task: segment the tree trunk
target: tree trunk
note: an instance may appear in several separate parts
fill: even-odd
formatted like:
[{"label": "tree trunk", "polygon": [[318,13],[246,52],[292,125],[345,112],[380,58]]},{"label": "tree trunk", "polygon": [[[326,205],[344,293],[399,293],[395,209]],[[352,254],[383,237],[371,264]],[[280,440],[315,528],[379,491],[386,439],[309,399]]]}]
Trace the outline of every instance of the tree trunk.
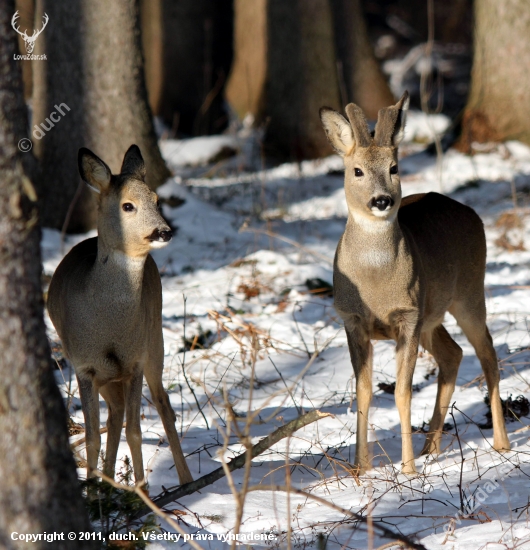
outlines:
[{"label": "tree trunk", "polygon": [[[19,13],[18,21],[20,25],[21,32],[27,30],[27,34],[31,37],[34,27],[34,16],[35,0],[15,0],[15,8]],[[30,99],[32,95],[32,61],[28,60],[21,60],[22,73],[24,96],[26,99]],[[27,54],[24,41],[21,35],[18,35],[18,43],[20,54]]]},{"label": "tree trunk", "polygon": [[371,43],[370,43],[360,0],[331,0],[337,48],[339,77],[341,84],[342,94],[347,96],[342,98],[343,103],[354,102],[362,108],[368,119],[376,120],[380,109],[394,103],[394,99],[386,80],[375,57]]},{"label": "tree trunk", "polygon": [[287,3],[280,0],[269,0],[268,11],[268,62],[265,92],[266,102],[265,114],[268,118],[265,145],[270,153],[297,160],[326,156],[331,152],[319,118],[320,106],[327,105],[337,108],[340,104],[340,98],[336,67],[333,27],[329,0],[293,0]]},{"label": "tree trunk", "polygon": [[[146,92],[140,34],[138,0],[82,0],[59,2],[52,0],[37,0],[37,20],[45,12],[49,16],[51,28],[45,30],[36,43],[36,53],[46,54],[47,61],[34,61],[34,115],[33,126],[44,124],[45,131],[40,139],[35,135],[35,151],[40,160],[45,178],[39,193],[43,210],[43,225],[60,228],[64,221],[80,180],[77,167],[77,151],[82,145],[90,148],[108,164],[113,172],[118,172],[125,152],[133,142],[140,147],[147,166],[147,182],[153,190],[170,176],[158,148]],[[68,229],[73,232],[84,231],[95,226],[95,202],[89,191],[84,188],[75,206]],[[52,112],[58,122],[49,124]]]},{"label": "tree trunk", "polygon": [[265,105],[264,100],[265,86],[267,75],[267,12],[268,0],[234,0],[234,58],[225,93],[227,99],[238,118],[243,119],[248,112],[255,117],[258,124],[263,122]]},{"label": "tree trunk", "polygon": [[[43,318],[43,303],[40,285],[40,233],[37,222],[36,196],[32,183],[24,172],[22,156],[31,154],[19,152],[17,144],[26,134],[27,119],[23,97],[20,62],[12,59],[18,47],[10,21],[15,10],[13,0],[5,0],[0,6],[0,301],[0,441],[0,476],[2,487],[0,494],[0,547],[8,549],[25,549],[31,546],[36,550],[53,547],[58,549],[97,548],[95,543],[68,540],[67,533],[92,531],[82,500],[73,458],[68,444],[66,411],[59,391],[55,384]],[[60,533],[66,540],[29,542],[12,539],[12,534],[45,533]]]},{"label": "tree trunk", "polygon": [[498,140],[515,139],[530,143],[530,75],[528,68],[530,61],[530,13],[527,0],[475,0],[474,8],[475,16],[474,55],[470,92],[462,123],[461,148],[469,150],[473,141],[480,142]]},{"label": "tree trunk", "polygon": [[298,159],[320,157],[331,153],[319,120],[319,108],[324,105],[338,109],[342,103],[354,101],[375,118],[379,109],[393,102],[392,96],[374,57],[358,0],[293,0],[286,2],[280,0],[235,0],[235,42],[234,61],[225,96],[240,119],[247,113],[253,114],[256,125],[267,124],[265,144],[269,152],[278,156]]},{"label": "tree trunk", "polygon": [[150,75],[147,81],[151,106],[155,114],[160,116],[173,131],[186,135],[200,135],[218,133],[227,126],[228,118],[223,103],[223,91],[232,56],[232,0],[142,0],[142,22],[143,42],[146,61],[146,74]]}]

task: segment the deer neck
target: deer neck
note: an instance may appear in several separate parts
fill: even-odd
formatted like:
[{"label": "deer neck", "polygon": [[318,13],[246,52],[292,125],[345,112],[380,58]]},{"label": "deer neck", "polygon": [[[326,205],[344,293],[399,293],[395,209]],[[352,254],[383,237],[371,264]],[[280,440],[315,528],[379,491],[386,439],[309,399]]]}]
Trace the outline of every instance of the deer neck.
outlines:
[{"label": "deer neck", "polygon": [[350,211],[345,230],[343,240],[345,248],[359,267],[379,269],[384,268],[393,269],[399,260],[404,237],[397,219],[397,213],[392,219],[373,219],[363,216],[355,216]]},{"label": "deer neck", "polygon": [[108,293],[111,301],[116,301],[122,303],[127,303],[131,306],[140,303],[141,298],[145,263],[147,256],[133,257],[127,255],[121,251],[107,247],[102,239],[98,239],[98,251],[93,273],[93,281]]}]

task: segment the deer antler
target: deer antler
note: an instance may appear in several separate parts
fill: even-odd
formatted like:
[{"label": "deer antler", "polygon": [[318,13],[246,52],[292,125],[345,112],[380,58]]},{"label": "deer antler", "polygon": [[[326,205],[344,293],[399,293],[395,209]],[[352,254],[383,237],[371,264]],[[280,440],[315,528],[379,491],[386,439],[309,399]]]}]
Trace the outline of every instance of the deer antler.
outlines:
[{"label": "deer antler", "polygon": [[11,22],[11,24],[14,30],[19,34],[26,40],[28,37],[26,33],[26,31],[22,32],[21,33],[20,28],[15,26],[17,24],[17,20],[19,16],[19,14],[18,9],[13,16]]},{"label": "deer antler", "polygon": [[46,27],[49,20],[48,14],[44,13],[43,20],[43,25],[41,29],[39,31],[35,30],[34,29],[33,35],[29,38],[32,39],[34,41]]}]

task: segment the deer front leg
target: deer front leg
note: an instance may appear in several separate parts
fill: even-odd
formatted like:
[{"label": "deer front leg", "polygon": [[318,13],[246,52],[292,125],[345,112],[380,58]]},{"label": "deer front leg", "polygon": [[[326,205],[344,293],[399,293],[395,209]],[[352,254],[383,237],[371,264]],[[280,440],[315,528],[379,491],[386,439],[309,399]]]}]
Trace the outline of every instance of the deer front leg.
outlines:
[{"label": "deer front leg", "polygon": [[85,420],[86,443],[87,461],[87,478],[95,477],[94,471],[97,469],[101,444],[100,427],[99,422],[100,416],[98,392],[92,376],[77,375],[78,383],[83,413]]},{"label": "deer front leg", "polygon": [[360,474],[371,468],[371,459],[368,448],[368,417],[372,394],[372,355],[373,348],[367,333],[362,327],[355,325],[346,327],[347,339],[352,363],[356,379],[357,421],[356,448],[354,469]]},{"label": "deer front leg", "polygon": [[397,369],[396,378],[395,399],[400,418],[402,439],[402,473],[412,475],[416,473],[412,440],[411,415],[412,385],[413,375],[417,357],[419,342],[420,330],[419,326],[413,326],[409,323],[401,327],[401,332],[397,340],[396,359],[396,365]]},{"label": "deer front leg", "polygon": [[181,485],[193,481],[192,475],[186,462],[175,426],[176,417],[171,405],[168,395],[163,387],[161,376],[162,367],[157,367],[151,364],[145,371],[145,376],[148,383],[153,401],[161,418],[168,440],[173,457],[175,465]]}]

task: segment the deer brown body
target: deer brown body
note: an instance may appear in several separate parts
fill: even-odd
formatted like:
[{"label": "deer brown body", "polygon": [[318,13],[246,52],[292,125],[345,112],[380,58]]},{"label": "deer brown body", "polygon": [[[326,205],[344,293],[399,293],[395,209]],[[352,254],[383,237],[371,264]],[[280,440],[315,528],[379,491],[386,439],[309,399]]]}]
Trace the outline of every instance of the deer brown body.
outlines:
[{"label": "deer brown body", "polygon": [[126,435],[132,456],[135,478],[137,482],[144,478],[141,444],[140,413],[143,375],[148,383],[153,401],[163,422],[181,483],[190,482],[192,478],[181,449],[175,426],[175,415],[162,384],[164,354],[162,328],[162,290],[159,272],[148,251],[164,245],[171,239],[171,230],[158,211],[157,196],[144,184],[145,168],[138,146],[131,146],[125,156],[120,176],[113,176],[106,164],[87,149],[79,151],[79,167],[82,178],[98,193],[98,237],[86,240],[75,246],[63,260],[54,274],[48,293],[48,310],[77,376],[86,428],[88,475],[94,475],[100,450],[99,391],[108,405],[108,433],[104,469],[106,475],[113,476],[124,416],[126,413]]},{"label": "deer brown body", "polygon": [[454,389],[463,352],[442,325],[446,311],[453,315],[477,353],[485,375],[491,402],[494,433],[494,448],[500,451],[509,449],[499,394],[499,373],[496,355],[486,323],[484,288],[486,245],[482,221],[472,209],[440,194],[430,193],[401,198],[401,188],[397,165],[397,147],[403,135],[408,98],[407,93],[396,105],[380,111],[374,135],[370,134],[363,112],[352,103],[346,107],[349,122],[338,113],[328,108],[321,109],[321,119],[331,144],[345,160],[345,191],[349,214],[345,230],[337,248],[334,267],[335,308],[344,321],[350,354],[356,378],[357,412],[357,435],[355,465],[360,473],[370,467],[367,437],[369,408],[372,396],[372,340],[391,339],[396,341],[396,380],[395,397],[401,424],[403,473],[415,473],[411,431],[412,379],[420,344],[433,355],[439,366],[438,391],[430,428],[422,454],[439,453],[444,420]]}]

